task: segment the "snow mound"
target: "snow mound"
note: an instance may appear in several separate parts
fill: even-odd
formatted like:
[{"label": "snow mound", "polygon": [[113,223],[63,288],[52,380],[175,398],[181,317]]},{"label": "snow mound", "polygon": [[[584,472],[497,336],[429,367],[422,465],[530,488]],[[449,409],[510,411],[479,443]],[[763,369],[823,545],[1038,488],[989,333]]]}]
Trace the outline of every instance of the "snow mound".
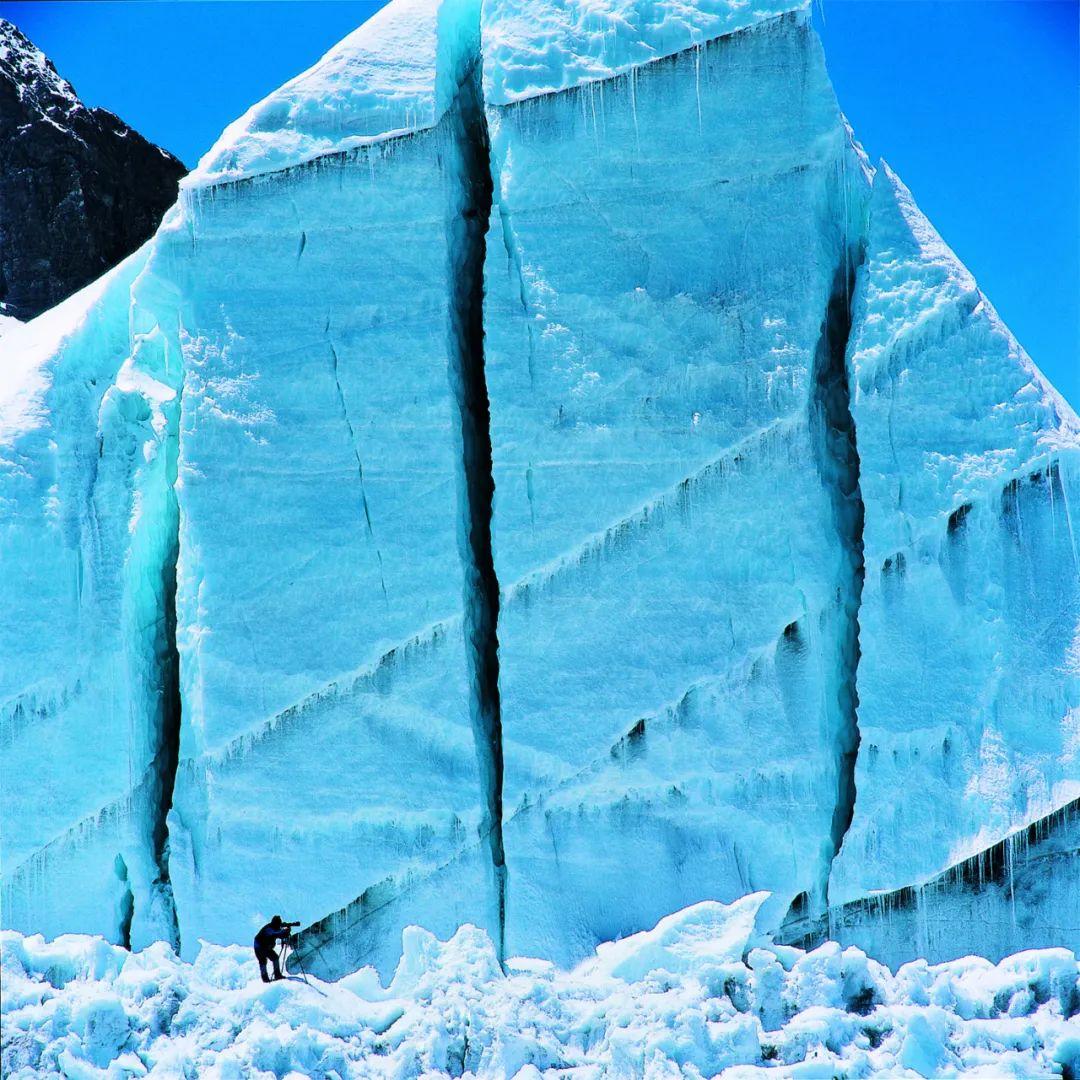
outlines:
[{"label": "snow mound", "polygon": [[603,943],[597,948],[597,960],[589,967],[590,971],[629,982],[642,980],[653,971],[682,974],[740,960],[754,931],[755,920],[762,905],[769,896],[768,892],[757,892],[728,905],[712,901],[705,901],[661,919],[653,929],[631,935],[619,941]]},{"label": "snow mound", "polygon": [[[68,353],[66,347],[70,341],[78,351],[81,336],[93,339],[93,347],[86,349],[88,365],[101,365],[102,371],[75,370],[74,361],[69,358],[61,379],[113,377],[116,371],[108,369],[113,357],[103,355],[102,338],[106,336],[102,326],[111,319],[116,321],[117,297],[127,294],[135,278],[145,265],[153,241],[144,245],[102,276],[57,305],[25,323],[8,316],[0,316],[0,334],[6,337],[4,362],[0,366],[0,446],[11,446],[21,435],[48,422],[49,408],[45,399]],[[120,312],[126,316],[126,301]]]},{"label": "snow mound", "polygon": [[298,978],[264,986],[248,948],[204,944],[194,964],[181,962],[161,943],[131,954],[98,938],[68,935],[51,942],[6,931],[0,937],[4,993],[3,1073],[12,1079],[57,1074],[83,1078],[144,1076],[473,1077],[618,1077],[789,1076],[1051,1076],[1080,1060],[1076,1028],[1078,964],[1073,954],[1063,949],[1021,953],[995,965],[974,957],[939,965],[908,963],[894,975],[858,950],[829,943],[811,952],[769,945],[743,953],[763,893],[729,905],[700,904],[664,919],[653,931],[601,948],[597,958],[570,972],[536,960],[511,960],[501,972],[489,937],[473,926],[463,926],[445,943],[415,926],[403,933],[403,959],[387,988],[369,967],[331,984]]},{"label": "snow mound", "polygon": [[489,103],[497,105],[614,76],[641,65],[749,27],[768,18],[796,10],[809,10],[806,0],[580,0],[492,0],[484,6],[485,95]]}]

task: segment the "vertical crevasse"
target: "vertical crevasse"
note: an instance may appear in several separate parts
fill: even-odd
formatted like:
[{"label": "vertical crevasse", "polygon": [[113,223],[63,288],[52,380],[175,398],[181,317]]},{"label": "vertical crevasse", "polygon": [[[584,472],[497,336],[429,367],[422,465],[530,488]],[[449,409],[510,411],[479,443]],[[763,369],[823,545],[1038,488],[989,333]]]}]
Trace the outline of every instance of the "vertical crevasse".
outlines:
[{"label": "vertical crevasse", "polygon": [[830,833],[830,842],[818,903],[828,905],[828,874],[852,820],[856,796],[855,773],[859,744],[857,672],[860,658],[859,619],[864,577],[863,533],[865,512],[860,489],[857,441],[852,411],[846,352],[851,331],[856,265],[846,250],[841,264],[835,272],[813,364],[810,415],[816,467],[829,498],[839,545],[838,567],[835,598],[835,644],[831,685],[833,700],[827,702],[835,748],[837,786]]},{"label": "vertical crevasse", "polygon": [[182,717],[179,652],[177,646],[177,567],[180,547],[179,514],[175,489],[178,441],[170,424],[169,440],[165,446],[168,489],[166,495],[169,527],[165,539],[162,569],[162,591],[164,606],[156,649],[158,684],[160,702],[154,734],[155,743],[151,771],[152,778],[151,805],[152,818],[151,829],[152,858],[155,871],[154,888],[158,895],[158,904],[167,924],[172,944],[179,951],[180,943],[179,926],[169,871],[169,849],[168,816],[172,806],[178,764]]},{"label": "vertical crevasse", "polygon": [[179,952],[180,930],[170,874],[168,817],[172,807],[179,757],[182,717],[179,653],[177,643],[177,586],[180,551],[180,513],[176,488],[179,462],[179,422],[182,369],[175,295],[148,266],[132,287],[132,355],[118,381],[132,388],[125,392],[130,402],[141,401],[142,428],[150,437],[143,451],[147,463],[137,478],[137,499],[128,569],[129,670],[136,683],[134,700],[141,701],[148,763],[138,802],[142,808],[140,864],[149,895],[136,890],[129,934],[135,947],[163,937]]},{"label": "vertical crevasse", "polygon": [[506,868],[502,831],[503,760],[497,628],[501,593],[494,566],[491,531],[494,493],[489,398],[485,375],[484,332],[484,266],[493,195],[489,139],[482,96],[479,45],[479,5],[450,5],[440,28],[442,49],[456,80],[456,91],[447,111],[447,281],[449,293],[448,350],[450,383],[460,431],[460,471],[458,479],[459,543],[464,572],[464,628],[469,675],[471,719],[479,757],[483,806],[481,839],[490,854],[496,889],[498,950],[502,958],[505,923]]}]

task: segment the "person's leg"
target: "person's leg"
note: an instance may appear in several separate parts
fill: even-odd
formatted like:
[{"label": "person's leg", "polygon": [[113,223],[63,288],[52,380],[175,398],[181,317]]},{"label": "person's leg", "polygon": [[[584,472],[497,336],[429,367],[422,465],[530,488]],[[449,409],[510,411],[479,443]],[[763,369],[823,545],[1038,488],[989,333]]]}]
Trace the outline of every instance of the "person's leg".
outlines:
[{"label": "person's leg", "polygon": [[278,955],[276,951],[272,950],[269,955],[273,968],[275,981],[284,978],[280,969]]},{"label": "person's leg", "polygon": [[[268,983],[271,981],[268,975],[266,964],[268,957],[256,949],[255,954],[259,965],[261,977],[263,982]],[[276,957],[274,962],[275,970],[277,966]]]}]

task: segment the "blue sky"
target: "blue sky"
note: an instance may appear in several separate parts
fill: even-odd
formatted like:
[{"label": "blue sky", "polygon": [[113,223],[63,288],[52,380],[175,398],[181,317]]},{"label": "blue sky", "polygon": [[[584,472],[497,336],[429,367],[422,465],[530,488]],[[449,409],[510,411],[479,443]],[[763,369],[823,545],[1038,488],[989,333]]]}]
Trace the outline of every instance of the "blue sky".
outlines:
[{"label": "blue sky", "polygon": [[[1080,2],[1070,0],[815,0],[815,16],[838,97],[870,155],[888,159],[1042,369],[1075,406],[1080,407],[1080,30]],[[376,0],[124,0],[0,2],[0,14],[11,19],[45,50],[87,103],[108,108],[192,166],[225,125],[256,100],[316,60],[323,52],[381,6]]]}]

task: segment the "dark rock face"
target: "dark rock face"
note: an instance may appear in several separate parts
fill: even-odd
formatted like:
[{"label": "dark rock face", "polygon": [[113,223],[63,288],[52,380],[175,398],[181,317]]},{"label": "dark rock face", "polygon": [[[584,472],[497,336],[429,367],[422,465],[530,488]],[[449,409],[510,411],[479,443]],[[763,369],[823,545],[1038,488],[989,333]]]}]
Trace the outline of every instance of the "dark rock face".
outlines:
[{"label": "dark rock face", "polygon": [[152,144],[107,110],[86,108],[50,62],[12,23],[0,18],[0,311],[25,321],[61,301],[125,257],[150,236],[176,198],[178,182],[187,170],[179,160]]}]

